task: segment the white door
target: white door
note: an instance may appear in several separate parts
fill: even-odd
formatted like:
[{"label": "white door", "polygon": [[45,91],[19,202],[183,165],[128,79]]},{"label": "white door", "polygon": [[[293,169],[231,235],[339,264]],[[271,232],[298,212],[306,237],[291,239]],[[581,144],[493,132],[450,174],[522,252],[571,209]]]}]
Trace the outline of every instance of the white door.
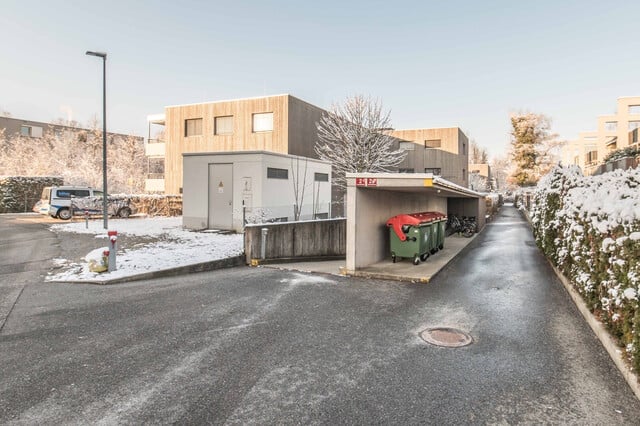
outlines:
[{"label": "white door", "polygon": [[209,200],[208,223],[208,228],[212,229],[233,230],[233,192],[232,190],[233,168],[232,164],[209,164]]}]

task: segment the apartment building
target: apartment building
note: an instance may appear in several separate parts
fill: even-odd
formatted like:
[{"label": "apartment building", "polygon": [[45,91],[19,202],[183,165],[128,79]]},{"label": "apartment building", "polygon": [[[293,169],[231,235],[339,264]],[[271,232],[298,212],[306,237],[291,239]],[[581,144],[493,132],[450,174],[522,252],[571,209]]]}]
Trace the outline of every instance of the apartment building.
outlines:
[{"label": "apartment building", "polygon": [[147,181],[147,189],[172,194],[181,193],[183,184],[183,153],[196,153],[261,151],[315,158],[314,148],[317,137],[316,122],[320,121],[324,110],[285,93],[281,95],[184,105],[168,106],[163,114],[148,116],[149,126],[161,126],[161,139],[150,138],[146,147],[146,151],[155,170]]},{"label": "apartment building", "polygon": [[458,126],[449,128],[420,129],[406,130],[391,130],[390,134],[399,139],[399,147],[408,151],[408,155],[398,167],[400,172],[413,173],[431,173],[464,187],[468,187],[468,176],[469,142],[467,137]]},{"label": "apartment building", "polygon": [[[51,132],[57,135],[77,134],[80,139],[82,137],[93,130],[77,126],[68,125],[34,121],[17,118],[0,116],[0,130],[4,130],[4,136],[11,136],[17,134],[24,137],[28,137],[36,139],[43,137]],[[116,133],[112,133],[108,132],[107,135],[109,139],[125,138],[132,137],[131,135]],[[143,137],[133,136],[137,139],[142,143]]]},{"label": "apartment building", "polygon": [[598,170],[598,166],[609,153],[638,143],[638,130],[640,126],[640,96],[622,97],[617,99],[617,106],[615,114],[600,115],[597,120],[597,130],[593,131],[580,133],[578,139],[567,143],[562,150],[562,158],[563,164],[574,164],[580,166],[585,174],[591,174]]}]

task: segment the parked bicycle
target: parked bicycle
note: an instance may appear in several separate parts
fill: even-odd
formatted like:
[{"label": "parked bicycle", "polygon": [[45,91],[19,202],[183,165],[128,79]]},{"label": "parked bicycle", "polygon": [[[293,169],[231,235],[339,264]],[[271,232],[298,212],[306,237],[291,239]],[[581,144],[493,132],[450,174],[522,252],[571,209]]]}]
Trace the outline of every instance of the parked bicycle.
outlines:
[{"label": "parked bicycle", "polygon": [[464,216],[461,218],[454,214],[450,214],[447,223],[447,227],[456,233],[468,238],[472,236],[476,232],[477,226],[475,217],[468,217]]}]

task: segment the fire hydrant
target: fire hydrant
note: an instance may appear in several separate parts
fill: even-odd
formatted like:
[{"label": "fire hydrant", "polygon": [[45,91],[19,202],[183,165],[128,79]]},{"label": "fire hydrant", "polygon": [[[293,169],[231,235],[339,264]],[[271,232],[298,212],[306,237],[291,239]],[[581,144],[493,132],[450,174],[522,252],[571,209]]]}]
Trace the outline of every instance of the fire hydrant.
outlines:
[{"label": "fire hydrant", "polygon": [[108,231],[109,240],[111,245],[110,245],[108,261],[108,272],[115,271],[117,269],[116,264],[117,239],[117,231]]}]

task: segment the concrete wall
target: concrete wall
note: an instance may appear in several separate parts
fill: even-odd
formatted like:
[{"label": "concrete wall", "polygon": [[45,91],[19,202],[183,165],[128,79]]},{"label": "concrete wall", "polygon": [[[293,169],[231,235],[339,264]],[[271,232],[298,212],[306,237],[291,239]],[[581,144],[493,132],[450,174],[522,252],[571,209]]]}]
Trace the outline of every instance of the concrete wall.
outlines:
[{"label": "concrete wall", "polygon": [[250,263],[252,259],[261,259],[262,233],[263,228],[268,230],[266,238],[265,259],[329,257],[343,257],[346,252],[346,219],[323,220],[299,222],[246,225],[244,234],[246,262]]},{"label": "concrete wall", "polygon": [[[243,201],[248,211],[259,208],[272,217],[293,216],[293,207],[295,200],[293,185],[293,176],[299,176],[301,189],[306,163],[306,184],[302,214],[307,216],[312,213],[314,200],[318,205],[319,213],[327,212],[331,194],[331,166],[325,162],[299,157],[262,152],[227,153],[184,154],[183,227],[191,229],[204,229],[208,228],[209,206],[209,187],[208,176],[210,164],[233,164],[233,230],[243,232]],[[281,168],[289,170],[289,179],[267,179],[267,167]],[[314,182],[315,172],[329,174],[329,182]]]},{"label": "concrete wall", "polygon": [[449,198],[447,204],[447,214],[454,214],[461,217],[464,216],[476,218],[477,228],[478,232],[483,229],[486,223],[486,202],[484,198],[478,199],[456,198]]},{"label": "concrete wall", "polygon": [[439,197],[428,197],[423,194],[415,194],[395,191],[377,190],[353,187],[347,187],[347,221],[355,226],[350,225],[347,231],[347,269],[352,270],[361,268],[389,257],[389,230],[386,226],[386,222],[389,218],[398,214],[426,211],[438,211],[447,214],[447,199]]}]

